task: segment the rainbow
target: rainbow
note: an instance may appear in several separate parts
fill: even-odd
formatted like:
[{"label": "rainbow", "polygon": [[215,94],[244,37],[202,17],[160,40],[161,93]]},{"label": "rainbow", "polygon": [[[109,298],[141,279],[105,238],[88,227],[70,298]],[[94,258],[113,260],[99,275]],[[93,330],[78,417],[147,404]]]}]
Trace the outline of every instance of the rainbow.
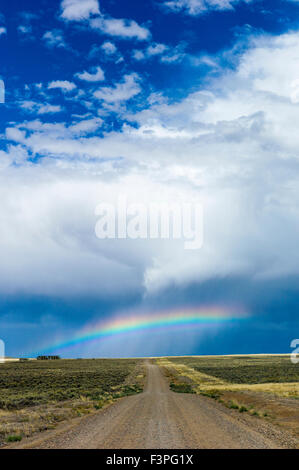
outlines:
[{"label": "rainbow", "polygon": [[235,313],[224,308],[214,307],[201,308],[168,312],[137,314],[133,314],[125,316],[116,317],[105,322],[102,321],[86,327],[74,337],[65,341],[58,342],[47,347],[42,350],[48,352],[68,348],[89,342],[112,336],[127,334],[133,332],[151,330],[168,329],[172,327],[186,327],[207,326],[217,324],[222,324],[246,318],[244,312]]}]

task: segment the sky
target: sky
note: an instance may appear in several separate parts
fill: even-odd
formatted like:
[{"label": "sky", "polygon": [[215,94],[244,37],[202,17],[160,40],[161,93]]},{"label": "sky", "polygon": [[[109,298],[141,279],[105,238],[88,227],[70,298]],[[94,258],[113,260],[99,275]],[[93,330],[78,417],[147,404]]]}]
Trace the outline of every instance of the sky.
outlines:
[{"label": "sky", "polygon": [[[28,356],[65,344],[120,318],[126,319],[188,311],[209,312],[212,307],[233,317],[233,321],[214,324],[184,325],[125,332],[54,350],[65,357],[113,357],[194,354],[289,353],[291,340],[299,337],[299,256],[298,251],[299,205],[299,1],[293,0],[29,0],[0,2],[0,45],[2,52],[0,76],[5,86],[5,101],[0,107],[0,333],[8,356]],[[115,204],[118,195],[125,195],[132,204],[141,203],[147,206],[154,201],[201,203],[203,210],[204,244],[199,250],[185,250],[183,240],[100,239],[96,236],[97,206],[102,203]]]}]

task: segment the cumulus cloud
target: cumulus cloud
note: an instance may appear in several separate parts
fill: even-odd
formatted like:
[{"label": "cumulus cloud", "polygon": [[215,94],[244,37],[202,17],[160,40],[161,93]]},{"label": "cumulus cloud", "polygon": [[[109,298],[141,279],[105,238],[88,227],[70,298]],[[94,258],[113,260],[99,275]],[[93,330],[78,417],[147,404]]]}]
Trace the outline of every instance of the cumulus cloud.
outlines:
[{"label": "cumulus cloud", "polygon": [[134,50],[133,53],[133,58],[136,60],[144,60],[153,56],[159,56],[169,49],[166,45],[158,43],[153,43],[148,46],[145,50]]},{"label": "cumulus cloud", "polygon": [[186,46],[182,43],[174,47],[171,47],[161,43],[153,43],[143,50],[133,50],[132,56],[134,60],[141,61],[148,60],[154,58],[159,58],[160,62],[168,64],[182,61],[186,55],[184,51]]},{"label": "cumulus cloud", "polygon": [[105,75],[103,70],[100,66],[96,66],[98,67],[93,68],[92,73],[85,71],[81,73],[77,73],[76,76],[78,78],[81,80],[89,82],[97,82],[102,81],[105,79]]},{"label": "cumulus cloud", "polygon": [[55,30],[45,32],[42,39],[43,39],[47,47],[52,48],[67,48],[67,45],[64,38],[63,33],[62,31],[58,29],[53,29]]},{"label": "cumulus cloud", "polygon": [[104,33],[108,35],[113,36],[124,39],[136,39],[141,41],[150,39],[151,34],[147,27],[138,25],[136,21],[129,19],[119,19],[104,17],[98,17],[90,20],[91,27]]},{"label": "cumulus cloud", "polygon": [[52,105],[52,104],[33,101],[23,100],[25,101],[20,102],[20,108],[27,112],[32,113],[37,112],[37,114],[53,114],[61,112],[64,109],[59,105]]},{"label": "cumulus cloud", "polygon": [[92,119],[88,119],[82,120],[68,127],[68,130],[74,135],[82,135],[89,134],[95,132],[98,128],[102,126],[103,122],[104,121],[100,118],[90,118]]},{"label": "cumulus cloud", "polygon": [[45,103],[47,104],[38,104],[38,108],[37,113],[40,114],[54,114],[62,112],[63,108],[59,105],[53,105],[49,104]]},{"label": "cumulus cloud", "polygon": [[0,36],[7,34],[7,30],[6,27],[1,26],[0,29]]},{"label": "cumulus cloud", "polygon": [[114,43],[110,41],[106,41],[101,45],[94,44],[93,46],[92,46],[88,55],[88,59],[92,59],[100,57],[102,62],[112,61],[116,64],[117,64],[124,61],[124,59],[120,52]]},{"label": "cumulus cloud", "polygon": [[229,10],[233,9],[234,5],[241,3],[249,3],[253,0],[168,0],[161,3],[161,5],[164,9],[169,10],[176,12],[182,11],[188,14],[193,15],[200,15],[205,13],[210,10]]},{"label": "cumulus cloud", "polygon": [[167,50],[167,46],[163,44],[159,43],[155,43],[157,44],[152,44],[148,47],[147,52],[148,55],[151,56],[159,55],[166,51]]},{"label": "cumulus cloud", "polygon": [[102,87],[98,90],[94,92],[94,96],[99,100],[103,101],[107,103],[117,103],[129,100],[141,92],[141,88],[139,84],[140,77],[135,73],[125,75],[122,82],[118,83],[112,87]]},{"label": "cumulus cloud", "polygon": [[15,128],[11,127],[13,128],[7,128],[6,131],[6,138],[15,142],[21,142],[25,140],[25,132],[18,129],[19,128]]},{"label": "cumulus cloud", "polygon": [[[103,121],[100,117],[85,119],[84,117],[68,125],[62,122],[50,123],[40,121],[42,120],[37,119],[33,121],[29,121],[17,127],[7,129],[10,133],[11,140],[19,141],[19,139],[12,139],[13,135],[22,136],[23,143],[31,147],[34,153],[39,152],[37,148],[31,145],[33,142],[37,142],[39,137],[42,142],[42,138],[47,138],[49,143],[51,137],[54,140],[62,140],[76,136],[92,133],[102,126]],[[27,138],[25,143],[24,134],[27,131],[32,132],[31,136]]]},{"label": "cumulus cloud", "polygon": [[73,21],[79,21],[89,19],[93,15],[97,15],[100,13],[99,4],[98,0],[63,0],[61,4],[61,16],[64,20]]},{"label": "cumulus cloud", "polygon": [[21,23],[18,27],[17,29],[19,34],[21,35],[23,39],[28,40],[32,40],[34,39],[33,32],[33,28],[32,23],[33,21],[38,19],[40,17],[36,14],[34,14],[30,12],[25,11],[18,13],[18,17],[20,18]]},{"label": "cumulus cloud", "polygon": [[19,25],[18,28],[18,32],[25,35],[31,35],[32,31],[32,26],[30,25]]},{"label": "cumulus cloud", "polygon": [[[23,293],[72,296],[77,288],[79,293],[101,294],[112,294],[112,287],[115,280],[119,280],[119,293],[135,289],[137,285],[137,273],[128,262],[109,259],[101,247],[97,245],[94,233],[94,208],[98,201],[100,194],[97,182],[89,179],[85,181],[75,178],[71,178],[46,174],[38,168],[31,168],[30,172],[15,173],[10,182],[16,191],[14,197],[9,187],[9,183],[4,184],[5,174],[1,174],[1,197],[7,196],[6,205],[1,212],[0,219],[7,229],[1,232],[1,240],[3,244],[1,248],[2,266],[0,277],[0,290],[5,289],[6,294],[19,292]],[[82,272],[85,272],[89,287],[82,285]],[[16,230],[21,230],[18,237]],[[35,185],[32,179],[35,175]],[[125,277],[128,281],[123,283]]]},{"label": "cumulus cloud", "polygon": [[[0,150],[0,171],[6,171],[12,166],[16,167],[17,166],[21,167],[23,165],[28,161],[29,155],[27,150],[21,145],[9,145],[6,151]],[[8,130],[6,134],[7,139],[17,141],[22,138],[21,134],[17,134],[12,131],[14,130]]]},{"label": "cumulus cloud", "polygon": [[[297,129],[299,114],[297,95],[298,78],[297,53],[299,45],[299,33],[290,33],[277,37],[265,36],[253,37],[234,67],[225,68],[205,86],[177,102],[168,102],[167,97],[151,97],[142,111],[123,114],[126,122],[121,130],[96,135],[95,131],[101,128],[102,120],[85,119],[71,124],[35,121],[8,127],[6,134],[10,142],[6,152],[2,151],[0,160],[3,170],[0,188],[3,203],[0,242],[4,276],[0,279],[0,286],[3,291],[13,284],[17,289],[29,292],[88,292],[100,289],[115,293],[120,288],[149,293],[172,284],[176,285],[218,277],[245,276],[255,279],[266,279],[298,274],[299,258],[297,247],[299,189],[299,136]],[[200,201],[204,208],[204,244],[201,250],[187,252],[180,241],[156,240],[121,240],[98,241],[94,234],[96,204],[103,202],[115,202],[119,193],[125,193],[131,201],[148,204],[156,198],[162,201]],[[100,87],[94,94],[102,105],[128,100],[141,92],[138,75],[125,75],[122,81],[111,87]],[[41,162],[32,170],[29,155],[42,155]],[[17,173],[10,170],[15,161],[22,162]]]},{"label": "cumulus cloud", "polygon": [[63,0],[61,4],[61,18],[68,21],[84,21],[88,20],[90,27],[104,34],[124,39],[130,39],[145,40],[149,39],[151,35],[150,32],[146,26],[140,26],[135,20],[127,19],[114,18],[107,15],[102,15],[100,12],[99,4],[98,0]]},{"label": "cumulus cloud", "polygon": [[104,53],[108,55],[112,55],[116,53],[117,52],[117,48],[114,43],[113,43],[109,41],[105,41],[101,46],[101,48],[104,52]]},{"label": "cumulus cloud", "polygon": [[132,55],[132,56],[135,60],[140,61],[144,60],[146,57],[145,53],[141,50],[133,50]]},{"label": "cumulus cloud", "polygon": [[53,81],[48,84],[48,89],[59,89],[63,91],[64,92],[69,92],[74,90],[75,88],[76,90],[76,86],[74,83],[67,81],[63,81],[59,80],[57,81]]},{"label": "cumulus cloud", "polygon": [[[51,295],[65,296],[77,294],[116,295],[133,292],[141,292],[143,288],[142,274],[156,249],[153,243],[144,253],[144,245],[137,242],[108,240],[98,240],[95,234],[95,226],[98,219],[95,212],[96,206],[101,202],[116,202],[117,194],[125,191],[129,198],[135,202],[135,189],[143,201],[147,201],[152,191],[158,194],[166,191],[160,183],[153,183],[141,174],[122,176],[111,179],[111,167],[103,165],[94,176],[88,171],[82,179],[82,172],[73,171],[70,166],[57,172],[48,162],[44,162],[45,167],[40,165],[12,173],[7,170],[0,175],[0,196],[6,201],[1,211],[0,223],[7,228],[1,231],[0,252],[1,256],[0,291],[8,293],[18,292]],[[167,193],[169,198],[175,197],[175,190],[170,188]]]}]

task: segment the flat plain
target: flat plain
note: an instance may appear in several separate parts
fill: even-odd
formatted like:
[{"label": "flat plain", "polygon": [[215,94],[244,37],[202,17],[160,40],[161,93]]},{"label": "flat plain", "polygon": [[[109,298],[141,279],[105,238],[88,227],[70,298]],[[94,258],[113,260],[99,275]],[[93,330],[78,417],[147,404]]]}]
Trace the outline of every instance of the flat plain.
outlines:
[{"label": "flat plain", "polygon": [[184,393],[192,393],[209,397],[226,407],[241,413],[249,414],[268,421],[291,432],[295,437],[299,439],[299,365],[292,363],[288,355],[251,355],[243,356],[178,357],[158,359],[158,364],[163,368],[170,382],[170,386],[173,391]]},{"label": "flat plain", "polygon": [[9,442],[20,440],[37,432],[53,428],[61,421],[88,414],[103,407],[121,397],[141,392],[143,388],[143,381],[144,375],[142,361],[133,359],[79,359],[77,360],[38,361],[15,362],[0,365],[0,445]]},{"label": "flat plain", "polygon": [[102,449],[209,448],[213,449],[232,448],[248,449],[299,448],[299,367],[292,364],[288,356],[224,356],[220,357],[188,357],[110,360],[68,360],[7,364],[0,368],[0,429],[3,447],[45,449],[97,448]]}]

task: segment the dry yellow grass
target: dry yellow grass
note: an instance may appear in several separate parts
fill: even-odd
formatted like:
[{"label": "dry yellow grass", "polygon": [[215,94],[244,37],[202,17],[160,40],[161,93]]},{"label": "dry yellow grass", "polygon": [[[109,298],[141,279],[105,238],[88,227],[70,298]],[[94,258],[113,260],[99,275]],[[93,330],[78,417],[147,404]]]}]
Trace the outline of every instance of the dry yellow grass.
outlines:
[{"label": "dry yellow grass", "polygon": [[282,397],[293,397],[291,398],[299,397],[299,382],[289,383],[274,383],[252,384],[234,384],[219,378],[199,372],[188,366],[171,362],[166,358],[157,359],[157,363],[161,366],[169,370],[169,371],[174,370],[176,374],[183,377],[187,377],[194,383],[194,389],[197,393],[218,390],[223,392],[228,391],[252,391],[270,393]]},{"label": "dry yellow grass", "polygon": [[274,383],[270,382],[254,384],[242,383],[232,383],[214,376],[206,374],[180,362],[177,357],[176,361],[172,361],[167,358],[158,358],[157,363],[163,368],[171,383],[176,385],[171,389],[184,391],[188,389],[183,384],[188,384],[190,390],[198,394],[205,395],[218,401],[227,407],[234,409],[234,412],[247,412],[252,415],[262,418],[270,419],[273,423],[286,429],[299,439],[299,382],[282,382]]}]

